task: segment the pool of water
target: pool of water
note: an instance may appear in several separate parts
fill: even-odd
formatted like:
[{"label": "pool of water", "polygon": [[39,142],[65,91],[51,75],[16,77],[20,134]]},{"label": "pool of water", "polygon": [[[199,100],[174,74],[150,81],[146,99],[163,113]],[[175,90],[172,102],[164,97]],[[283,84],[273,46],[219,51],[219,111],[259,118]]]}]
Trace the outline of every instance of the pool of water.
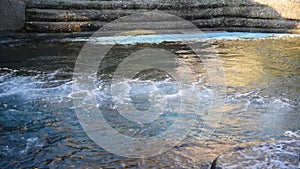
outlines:
[{"label": "pool of water", "polygon": [[[112,49],[104,64],[107,68],[98,70],[95,83],[97,87],[93,92],[97,96],[98,108],[104,112],[112,125],[118,132],[131,137],[146,137],[153,136],[165,131],[172,124],[178,115],[175,108],[178,101],[176,95],[180,93],[177,83],[166,73],[153,70],[139,74],[135,79],[124,79],[116,90],[129,90],[130,95],[123,105],[133,104],[137,110],[145,111],[151,107],[148,98],[149,93],[156,91],[164,93],[156,103],[163,103],[163,99],[171,99],[175,105],[170,105],[170,110],[159,115],[162,121],[155,121],[153,125],[140,126],[120,117],[113,109],[106,109],[112,102],[108,91],[116,64],[131,53],[147,47],[163,47],[178,55],[176,59],[182,62],[187,62],[197,74],[196,82],[197,92],[193,94],[199,99],[201,113],[193,111],[198,108],[191,106],[186,111],[196,115],[196,121],[184,141],[162,155],[143,159],[127,158],[112,154],[101,148],[90,139],[81,126],[75,111],[73,101],[78,95],[71,89],[74,83],[73,71],[77,57],[84,44],[81,40],[65,40],[58,42],[28,42],[15,46],[3,44],[0,48],[0,156],[0,168],[119,168],[148,168],[155,167],[206,168],[215,157],[221,155],[220,166],[227,168],[234,168],[240,165],[251,167],[255,166],[266,167],[265,161],[270,154],[274,154],[271,158],[279,160],[269,160],[270,166],[298,167],[300,152],[299,148],[300,112],[299,106],[300,100],[300,37],[295,37],[243,40],[239,38],[232,40],[215,40],[211,37],[209,42],[214,47],[222,62],[226,80],[222,87],[226,88],[226,95],[223,96],[224,104],[211,104],[214,97],[214,88],[210,83],[205,66],[198,58],[191,57],[194,53],[187,47],[178,42],[172,42],[140,44],[119,44]],[[249,156],[257,159],[242,164]],[[270,147],[282,146],[275,150],[270,151]],[[205,115],[209,108],[209,117]],[[138,120],[132,115],[132,120]],[[196,67],[193,63],[200,63]],[[130,92],[130,87],[135,89]],[[289,149],[281,148],[285,146]]]}]

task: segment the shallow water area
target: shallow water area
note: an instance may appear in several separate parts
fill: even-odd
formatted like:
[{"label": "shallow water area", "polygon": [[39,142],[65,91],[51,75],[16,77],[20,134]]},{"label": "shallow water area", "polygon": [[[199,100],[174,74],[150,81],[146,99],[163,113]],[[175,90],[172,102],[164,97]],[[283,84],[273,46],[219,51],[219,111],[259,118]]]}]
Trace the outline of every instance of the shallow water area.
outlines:
[{"label": "shallow water area", "polygon": [[[5,43],[0,46],[0,158],[0,168],[116,168],[120,167],[135,168],[149,168],[153,167],[162,168],[178,167],[183,168],[207,168],[214,158],[220,155],[219,164],[223,168],[252,167],[298,168],[300,152],[299,148],[300,112],[299,108],[300,88],[300,37],[261,37],[249,39],[253,35],[244,33],[245,39],[241,38],[242,33],[238,33],[236,38],[231,39],[213,38],[220,35],[211,36],[204,44],[210,43],[222,62],[226,80],[225,88],[227,94],[222,98],[225,104],[213,104],[215,88],[210,82],[204,64],[196,58],[192,57],[193,53],[188,47],[180,42],[171,42],[140,44],[120,44],[115,46],[104,62],[105,69],[99,69],[97,73],[87,75],[95,80],[95,90],[89,91],[95,95],[98,103],[96,106],[103,112],[112,127],[120,133],[132,137],[145,137],[154,136],[165,131],[173,124],[178,115],[176,107],[180,101],[181,91],[174,79],[164,72],[151,70],[138,74],[135,79],[127,79],[116,85],[115,91],[129,91],[128,99],[121,103],[126,106],[132,104],[138,111],[148,111],[153,106],[149,100],[149,95],[153,94],[156,103],[167,105],[167,109],[161,114],[156,114],[161,118],[152,124],[140,125],[120,116],[115,110],[110,92],[111,78],[116,68],[115,66],[131,53],[147,47],[155,48],[162,47],[176,54],[175,60],[186,62],[197,75],[196,84],[198,90],[194,94],[199,100],[199,112],[195,112],[194,104],[184,110],[196,116],[196,121],[186,138],[178,145],[161,155],[144,159],[136,159],[117,156],[106,151],[93,142],[87,135],[80,124],[74,108],[73,99],[83,96],[72,91],[72,86],[75,82],[72,74],[77,57],[85,42],[77,39],[57,41],[25,42],[15,46]],[[114,99],[120,101],[123,97],[117,95]],[[220,120],[219,113],[223,113]],[[194,63],[200,63],[193,67]]]}]

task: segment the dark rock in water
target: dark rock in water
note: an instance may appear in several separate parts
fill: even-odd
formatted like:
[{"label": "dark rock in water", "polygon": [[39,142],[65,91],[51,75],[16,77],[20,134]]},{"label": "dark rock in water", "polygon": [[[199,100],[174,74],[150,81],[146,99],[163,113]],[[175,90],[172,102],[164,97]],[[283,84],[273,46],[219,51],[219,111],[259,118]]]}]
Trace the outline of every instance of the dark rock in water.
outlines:
[{"label": "dark rock in water", "polygon": [[235,151],[240,151],[245,149],[246,148],[241,146],[237,146],[232,149]]},{"label": "dark rock in water", "polygon": [[160,81],[168,79],[169,79],[173,78],[165,72],[158,69],[153,69],[153,68],[151,69],[147,69],[143,71],[140,72],[134,76],[134,79],[145,80]]},{"label": "dark rock in water", "polygon": [[26,5],[24,1],[20,0],[1,0],[0,3],[0,17],[1,15],[0,24],[0,31],[13,31],[20,30],[24,27],[25,19],[25,11]]}]

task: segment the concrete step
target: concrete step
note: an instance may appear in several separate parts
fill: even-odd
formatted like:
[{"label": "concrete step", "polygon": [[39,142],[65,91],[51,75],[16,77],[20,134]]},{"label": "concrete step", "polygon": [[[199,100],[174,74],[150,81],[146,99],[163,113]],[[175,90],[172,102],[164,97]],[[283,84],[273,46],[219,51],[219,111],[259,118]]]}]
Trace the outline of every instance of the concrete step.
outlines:
[{"label": "concrete step", "polygon": [[[96,31],[105,25],[108,22],[91,21],[93,22],[26,22],[26,29],[30,31],[43,32],[73,32],[92,31]],[[182,21],[164,21],[160,22],[127,22],[113,23],[115,24],[109,23],[110,26],[105,28],[111,31],[120,31],[141,30],[166,30],[171,29],[169,30],[180,29],[190,29],[194,28],[187,25],[184,25]],[[196,20],[192,22],[198,26],[207,28],[212,27],[220,27],[223,21],[223,17],[210,20]]]},{"label": "concrete step", "polygon": [[125,0],[121,1],[111,0],[29,0],[26,11],[26,30],[34,32],[71,32],[96,31],[104,25],[117,19],[127,15],[150,11],[157,12],[157,16],[153,18],[149,18],[137,17],[133,20],[123,20],[121,24],[115,25],[113,29],[123,30],[142,29],[167,29],[161,27],[167,23],[171,26],[168,29],[179,29],[185,26],[178,24],[176,19],[171,21],[168,17],[164,17],[164,15],[159,15],[159,12],[172,14],[192,22],[202,30],[211,29],[209,30],[248,31],[256,30],[260,32],[284,32],[299,31],[299,20],[284,19],[277,11],[272,8],[262,4],[257,3],[251,0],[217,0],[213,1],[207,0]]},{"label": "concrete step", "polygon": [[[235,28],[235,30],[242,29],[240,30],[245,30],[245,28],[262,30],[260,32],[269,32],[268,29],[275,30],[279,30],[275,32],[289,32],[290,29],[299,30],[299,26],[297,27],[298,22],[290,20],[280,20],[258,19],[232,18],[218,17],[220,18],[204,19],[199,19],[191,21],[191,22],[202,30],[212,28],[216,29],[221,28]],[[28,31],[41,32],[77,32],[92,31],[96,31],[106,24],[107,22],[90,21],[88,22],[26,22],[26,28]],[[154,30],[171,29],[169,30],[178,29],[187,29],[188,27],[181,22],[175,21],[162,21],[160,22],[123,22],[112,24],[110,22],[110,27],[105,27],[108,29],[114,31],[139,30],[143,29],[148,30]]]},{"label": "concrete step", "polygon": [[[74,10],[68,10],[46,9],[27,9],[26,12],[27,13],[26,18],[27,21],[43,21],[48,22],[85,21],[104,21],[109,22],[124,16],[137,13],[142,13],[150,10],[137,9],[137,10],[130,9],[122,10],[118,9],[114,10],[96,10],[92,9]],[[282,17],[273,10],[269,8],[260,6],[252,6],[250,7],[223,7],[203,9],[197,9],[185,10],[187,9],[179,10],[160,10],[160,12],[171,14],[189,20],[201,19],[205,19],[225,16],[228,17],[239,17],[250,18],[273,19],[279,19]]]},{"label": "concrete step", "polygon": [[109,1],[105,1],[97,0],[99,1],[83,0],[31,0],[28,4],[28,8],[52,9],[110,9],[166,9],[179,9],[208,8],[228,6],[247,6],[260,5],[252,1],[245,1],[223,0],[216,0],[212,1],[208,0],[133,0],[119,1],[113,0]]}]

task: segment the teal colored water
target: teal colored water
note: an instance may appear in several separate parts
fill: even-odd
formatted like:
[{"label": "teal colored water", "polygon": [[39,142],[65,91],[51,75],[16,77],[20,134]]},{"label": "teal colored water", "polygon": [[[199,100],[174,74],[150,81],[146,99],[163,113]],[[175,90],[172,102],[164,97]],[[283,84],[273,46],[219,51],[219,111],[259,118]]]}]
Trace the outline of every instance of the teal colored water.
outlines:
[{"label": "teal colored water", "polygon": [[[215,42],[215,48],[221,59],[225,73],[226,81],[225,87],[227,92],[224,97],[225,105],[211,104],[213,90],[211,85],[205,79],[205,73],[201,74],[203,78],[195,94],[199,98],[199,102],[203,111],[210,106],[211,114],[224,112],[222,119],[211,115],[208,120],[221,120],[216,126],[206,125],[201,113],[197,115],[197,120],[184,142],[163,155],[146,159],[134,159],[117,156],[106,151],[97,145],[86,135],[79,122],[74,109],[73,100],[76,95],[72,91],[73,80],[72,75],[75,62],[83,44],[80,39],[74,39],[68,42],[44,42],[25,44],[17,46],[1,45],[0,51],[0,168],[115,168],[126,167],[130,168],[173,167],[206,167],[211,160],[226,149],[244,142],[250,142],[257,145],[266,141],[291,139],[294,143],[289,146],[290,150],[275,151],[274,158],[278,158],[278,164],[286,159],[290,159],[290,167],[297,166],[299,154],[299,144],[300,116],[299,112],[300,78],[300,41],[298,37],[252,40],[245,41],[233,39],[277,37],[282,35],[265,34],[225,33],[205,34],[210,39],[232,40]],[[178,85],[164,74],[144,72],[140,81],[128,79],[123,83],[136,89],[131,91],[130,100],[124,104],[134,104],[138,110],[147,110],[150,106],[148,96],[154,90],[158,90],[168,97],[173,96],[179,93]],[[114,69],[113,65],[129,53],[145,47],[144,45],[128,45],[136,42],[159,43],[168,39],[153,34],[148,40],[142,36],[123,42],[129,46],[116,46],[110,54],[106,63],[113,66],[104,71],[99,71],[98,78],[95,83],[98,88],[93,92],[97,97],[100,109],[110,105],[112,101],[109,97],[109,78]],[[156,122],[156,127],[148,126],[142,128],[121,117],[117,114],[105,109],[107,118],[111,120],[111,125],[121,133],[131,137],[142,137],[155,135],[166,130],[172,124],[177,115],[174,111],[165,112],[161,120],[169,121],[165,123]],[[203,142],[202,134],[211,129],[216,129],[207,142],[208,147]],[[173,35],[181,40],[201,39],[203,35],[183,36]],[[229,163],[225,158],[221,161],[224,166],[230,167],[234,166],[233,160],[244,160],[228,157]],[[173,43],[165,48],[187,50],[186,47]],[[258,152],[269,152],[269,149],[259,148],[252,150]],[[254,163],[263,167],[264,162],[259,160]],[[147,47],[157,47],[158,43],[153,46],[148,43]],[[250,153],[255,157],[256,153],[245,152],[245,156]],[[175,96],[174,103],[178,101]],[[193,112],[193,104],[190,111]]]}]

